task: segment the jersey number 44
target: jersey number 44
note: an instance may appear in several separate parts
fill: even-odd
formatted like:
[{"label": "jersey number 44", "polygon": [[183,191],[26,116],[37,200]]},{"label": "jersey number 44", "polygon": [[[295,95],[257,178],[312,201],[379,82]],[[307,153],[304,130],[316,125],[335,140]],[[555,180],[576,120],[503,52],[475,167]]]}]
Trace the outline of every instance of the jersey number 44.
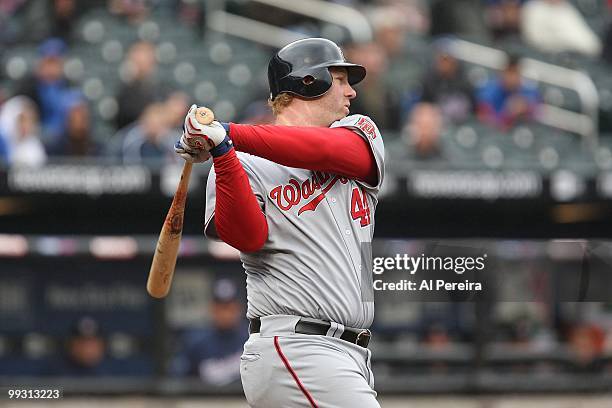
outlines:
[{"label": "jersey number 44", "polygon": [[352,190],[351,203],[351,215],[353,220],[360,220],[361,227],[365,227],[371,223],[371,214],[370,209],[365,191],[356,187]]}]

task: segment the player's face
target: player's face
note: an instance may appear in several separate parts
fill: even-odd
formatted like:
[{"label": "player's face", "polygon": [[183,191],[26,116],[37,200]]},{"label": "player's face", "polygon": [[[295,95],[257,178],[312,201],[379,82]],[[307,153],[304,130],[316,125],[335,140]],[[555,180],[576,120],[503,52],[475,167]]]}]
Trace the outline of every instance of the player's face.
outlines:
[{"label": "player's face", "polygon": [[319,100],[324,111],[330,124],[345,117],[349,114],[350,101],[356,97],[356,92],[349,83],[346,68],[331,68],[330,72],[332,76],[332,85],[329,91],[322,97]]}]

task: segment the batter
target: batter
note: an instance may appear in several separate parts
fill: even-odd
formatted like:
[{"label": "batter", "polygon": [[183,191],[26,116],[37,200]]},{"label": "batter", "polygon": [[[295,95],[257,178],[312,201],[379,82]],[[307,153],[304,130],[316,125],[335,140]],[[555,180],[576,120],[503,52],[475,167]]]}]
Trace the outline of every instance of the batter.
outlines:
[{"label": "batter", "polygon": [[[251,407],[378,407],[368,347],[374,311],[370,246],[373,235],[377,196],[384,177],[384,145],[379,131],[371,119],[362,115],[348,115],[351,100],[357,96],[353,86],[365,77],[365,67],[347,62],[337,44],[323,38],[311,38],[290,43],[273,56],[268,69],[271,105],[276,119],[274,125],[245,125],[214,122],[210,125],[200,125],[194,118],[196,106],[192,106],[185,120],[185,132],[174,149],[187,161],[200,162],[212,156],[214,165],[208,178],[204,222],[206,236],[220,239],[240,250],[246,276],[250,336],[244,347],[240,369],[245,395]],[[208,151],[194,146],[215,146]]]}]

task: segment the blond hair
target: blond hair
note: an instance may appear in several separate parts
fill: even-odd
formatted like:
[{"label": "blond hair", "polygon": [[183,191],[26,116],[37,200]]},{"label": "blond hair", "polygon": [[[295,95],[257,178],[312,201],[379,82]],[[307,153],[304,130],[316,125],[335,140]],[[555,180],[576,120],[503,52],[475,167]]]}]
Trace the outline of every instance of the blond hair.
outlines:
[{"label": "blond hair", "polygon": [[292,94],[282,93],[278,95],[272,100],[268,100],[268,104],[271,108],[274,116],[276,116],[281,113],[282,110],[290,104],[294,97]]}]

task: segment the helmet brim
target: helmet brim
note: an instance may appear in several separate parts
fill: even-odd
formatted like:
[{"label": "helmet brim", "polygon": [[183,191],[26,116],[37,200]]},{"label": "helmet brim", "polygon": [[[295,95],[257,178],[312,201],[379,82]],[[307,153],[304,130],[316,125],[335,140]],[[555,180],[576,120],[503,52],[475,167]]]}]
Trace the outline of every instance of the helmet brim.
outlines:
[{"label": "helmet brim", "polygon": [[340,61],[333,61],[335,62],[330,62],[313,66],[307,69],[294,71],[293,74],[297,76],[305,76],[317,69],[327,69],[335,67],[346,68],[348,76],[348,81],[350,85],[354,85],[360,82],[365,78],[366,74],[366,70],[363,66],[356,64],[348,62]]},{"label": "helmet brim", "polygon": [[365,78],[366,74],[366,70],[363,66],[356,64],[345,62],[340,62],[336,64],[327,65],[328,68],[335,67],[342,67],[347,69],[348,79],[349,84],[352,85],[358,84],[360,82]]}]

